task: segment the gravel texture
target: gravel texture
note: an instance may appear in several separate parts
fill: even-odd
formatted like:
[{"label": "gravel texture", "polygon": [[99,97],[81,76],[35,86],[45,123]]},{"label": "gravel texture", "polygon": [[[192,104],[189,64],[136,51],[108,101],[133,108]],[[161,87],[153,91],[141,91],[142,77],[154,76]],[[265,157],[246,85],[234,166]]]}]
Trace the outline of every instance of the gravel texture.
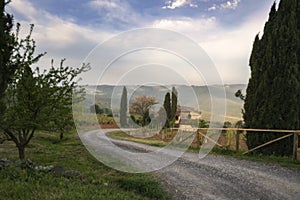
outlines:
[{"label": "gravel texture", "polygon": [[220,156],[208,156],[203,159],[199,160],[194,159],[196,156],[191,153],[186,153],[185,155],[170,166],[158,171],[164,178],[170,187],[173,187],[181,195],[173,195],[174,199],[182,199],[182,195],[186,199],[268,199],[277,200],[300,199],[300,172],[298,171],[285,168],[279,166],[242,160],[231,158],[227,158]]},{"label": "gravel texture", "polygon": [[[241,199],[246,200],[251,199],[266,199],[279,200],[300,199],[300,171],[286,168],[275,165],[237,159],[220,156],[214,156],[210,155],[199,160],[197,153],[185,153],[183,156],[169,166],[154,172],[162,178],[163,185],[167,191],[172,192],[172,199],[210,199],[214,200],[219,199]],[[125,141],[111,140],[121,148],[134,152],[151,152],[157,150],[157,147],[151,147],[146,145]],[[84,141],[94,140],[90,142],[95,142],[95,138],[91,135],[97,135],[98,140],[105,136],[105,132],[97,131],[99,132],[90,132],[80,136]],[[148,162],[147,154],[145,154],[145,162]],[[99,150],[106,151],[100,147]]]}]

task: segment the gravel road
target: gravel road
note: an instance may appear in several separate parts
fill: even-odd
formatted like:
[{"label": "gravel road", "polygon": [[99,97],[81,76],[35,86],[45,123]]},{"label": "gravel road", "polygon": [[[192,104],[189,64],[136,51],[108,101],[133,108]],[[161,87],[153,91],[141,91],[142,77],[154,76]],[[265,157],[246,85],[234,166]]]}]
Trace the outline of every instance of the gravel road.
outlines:
[{"label": "gravel road", "polygon": [[[173,194],[173,199],[210,199],[214,200],[219,199],[252,199],[260,199],[265,200],[269,199],[276,200],[300,199],[300,171],[290,169],[274,165],[242,160],[220,156],[215,156],[209,155],[202,159],[198,159],[198,154],[192,153],[184,153],[182,157],[169,166],[154,172],[160,176],[166,189]],[[126,150],[132,152],[149,152],[157,150],[158,148],[132,142],[124,141],[112,140],[113,143]],[[92,143],[96,141],[96,137],[101,141],[105,136],[105,132],[97,131],[92,131],[79,136],[84,143],[88,142]],[[98,145],[99,150],[104,151],[108,150],[112,152],[112,149],[104,149]],[[145,154],[145,162],[147,162],[147,154]]]}]

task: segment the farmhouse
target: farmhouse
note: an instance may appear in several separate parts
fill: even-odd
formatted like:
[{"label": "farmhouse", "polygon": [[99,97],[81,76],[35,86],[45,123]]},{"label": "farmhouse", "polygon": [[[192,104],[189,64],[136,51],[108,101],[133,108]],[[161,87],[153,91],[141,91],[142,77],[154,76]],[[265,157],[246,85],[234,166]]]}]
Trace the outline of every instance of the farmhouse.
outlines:
[{"label": "farmhouse", "polygon": [[195,111],[195,109],[190,107],[182,106],[179,105],[177,108],[176,119],[175,123],[175,127],[179,127],[179,124],[183,124],[187,123],[188,120],[200,120],[201,118],[201,112],[197,111]]}]

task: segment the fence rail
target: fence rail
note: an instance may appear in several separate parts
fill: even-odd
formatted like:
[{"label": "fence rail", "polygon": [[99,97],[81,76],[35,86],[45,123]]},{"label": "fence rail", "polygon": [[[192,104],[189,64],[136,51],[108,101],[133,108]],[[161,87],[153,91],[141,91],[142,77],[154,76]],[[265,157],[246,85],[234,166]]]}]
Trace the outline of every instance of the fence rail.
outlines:
[{"label": "fence rail", "polygon": [[178,128],[171,128],[172,135],[174,131],[183,130],[194,131],[198,134],[196,135],[197,139],[197,145],[200,146],[200,142],[199,137],[202,137],[201,136],[218,145],[218,146],[222,146],[216,141],[212,139],[208,136],[202,133],[201,131],[230,131],[235,131],[236,135],[236,139],[235,150],[239,152],[240,142],[240,134],[241,134],[245,131],[261,132],[278,133],[285,133],[287,134],[283,136],[267,142],[251,149],[242,154],[246,154],[253,151],[268,145],[286,138],[289,137],[293,136],[293,160],[296,160],[298,156],[298,145],[300,130],[288,130],[268,129],[262,129],[242,128],[190,128],[186,129]]}]

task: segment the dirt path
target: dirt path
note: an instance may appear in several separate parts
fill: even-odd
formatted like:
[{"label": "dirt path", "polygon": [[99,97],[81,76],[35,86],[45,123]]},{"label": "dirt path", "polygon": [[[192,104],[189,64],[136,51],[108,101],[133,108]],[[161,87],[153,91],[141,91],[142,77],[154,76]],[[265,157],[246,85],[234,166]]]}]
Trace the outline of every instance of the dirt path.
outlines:
[{"label": "dirt path", "polygon": [[[300,199],[300,171],[285,168],[275,165],[254,162],[219,156],[213,156],[209,155],[202,159],[198,159],[198,154],[192,153],[185,153],[182,157],[169,166],[155,172],[159,174],[164,181],[165,187],[174,192],[173,199],[235,199],[268,199],[277,200]],[[144,152],[153,151],[158,148],[132,142],[112,140],[124,149],[133,152]],[[99,131],[87,133],[82,138],[85,140],[96,140],[96,135],[99,140],[103,137],[105,137],[105,133]],[[145,157],[145,162],[150,158]],[[101,151],[106,151],[100,147]]]},{"label": "dirt path", "polygon": [[225,158],[221,156],[208,156],[203,159],[196,161],[193,159],[194,155],[188,153],[170,166],[159,171],[170,186],[176,188],[178,195],[174,195],[174,199],[197,199],[276,199],[280,200],[285,199],[299,199],[300,195],[300,171],[292,170],[278,166],[241,160],[230,158]]}]

